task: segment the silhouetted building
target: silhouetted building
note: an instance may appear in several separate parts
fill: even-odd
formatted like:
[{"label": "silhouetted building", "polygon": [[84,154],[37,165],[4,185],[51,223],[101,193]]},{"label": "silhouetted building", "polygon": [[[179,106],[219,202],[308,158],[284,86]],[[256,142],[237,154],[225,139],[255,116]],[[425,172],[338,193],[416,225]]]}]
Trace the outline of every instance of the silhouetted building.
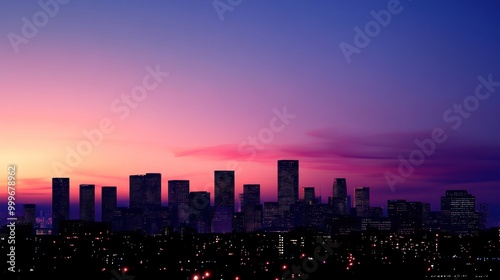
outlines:
[{"label": "silhouetted building", "polygon": [[80,219],[76,220],[71,220],[61,221],[60,228],[60,235],[61,235],[68,238],[75,239],[79,238],[84,232],[84,221]]},{"label": "silhouetted building", "polygon": [[278,169],[277,173],[278,181],[278,196],[279,212],[281,217],[284,218],[286,211],[290,211],[290,206],[294,203],[299,200],[299,160],[278,160]]},{"label": "silhouetted building", "polygon": [[211,233],[211,214],[210,197],[210,193],[205,191],[195,191],[189,193],[189,223],[191,227],[195,229],[199,233]]},{"label": "silhouetted building", "polygon": [[80,201],[79,207],[80,219],[86,222],[95,222],[95,185],[91,184],[80,184],[79,203]]},{"label": "silhouetted building", "polygon": [[114,212],[112,222],[112,230],[116,232],[128,232],[137,231],[143,233],[145,233],[144,219],[144,215],[145,211],[143,208],[137,208],[117,207]]},{"label": "silhouetted building", "polygon": [[431,206],[430,203],[422,203],[422,228],[425,232],[426,231],[430,230],[431,210]]},{"label": "silhouetted building", "polygon": [[241,203],[242,215],[243,213],[244,231],[247,232],[252,232],[258,230],[262,227],[262,206],[260,203],[260,184],[243,184],[243,195]]},{"label": "silhouetted building", "polygon": [[130,189],[129,197],[130,201],[130,208],[153,209],[161,207],[161,173],[147,173],[144,175],[130,175],[129,179]]},{"label": "silhouetted building", "polygon": [[58,234],[58,229],[60,221],[69,220],[70,218],[70,178],[52,178],[52,234]]},{"label": "silhouetted building", "polygon": [[345,178],[335,178],[333,184],[332,192],[332,196],[329,200],[329,203],[332,207],[334,215],[349,215],[350,209],[347,193],[347,187]]},{"label": "silhouetted building", "polygon": [[370,207],[370,217],[373,218],[382,218],[383,216],[383,208],[381,207]]},{"label": "silhouetted building", "polygon": [[114,212],[112,223],[112,230],[118,232],[122,231],[127,232],[137,232],[142,234],[153,235],[164,233],[166,227],[170,226],[169,210],[168,207],[161,207],[154,209],[135,208],[117,207]]},{"label": "silhouetted building", "polygon": [[117,206],[117,187],[115,186],[103,186],[101,189],[101,196],[102,222],[112,224],[113,214]]},{"label": "silhouetted building", "polygon": [[447,190],[445,196],[441,198],[442,229],[445,231],[457,234],[467,234],[476,233],[479,228],[479,215],[476,211],[476,201],[474,196],[470,194],[465,190]]},{"label": "silhouetted building", "polygon": [[304,202],[309,205],[316,204],[317,202],[317,200],[315,196],[315,188],[313,187],[305,187],[303,188],[304,198]]},{"label": "silhouetted building", "polygon": [[234,171],[224,170],[220,171],[215,171],[214,174],[214,207],[229,207],[234,210],[234,202],[235,180]]},{"label": "silhouetted building", "polygon": [[407,214],[408,211],[407,206],[407,201],[405,200],[388,200],[387,204],[388,214],[388,218],[390,219],[392,226],[392,231],[397,232],[400,227],[401,227],[408,215]]},{"label": "silhouetted building", "polygon": [[332,210],[330,206],[326,204],[316,204],[314,205],[306,205],[306,212],[305,225],[309,227],[317,229],[319,231],[324,231],[327,224],[332,218]]},{"label": "silhouetted building", "polygon": [[189,180],[168,180],[168,205],[171,212],[171,219],[172,225],[176,231],[181,226],[186,226],[189,222]]},{"label": "silhouetted building", "polygon": [[24,208],[23,206],[24,212],[24,223],[26,224],[30,224],[34,227],[32,228],[36,228],[36,205],[34,204],[24,204]]},{"label": "silhouetted building", "polygon": [[329,227],[331,230],[332,234],[339,235],[346,235],[351,234],[351,233],[356,231],[359,226],[358,225],[358,220],[355,216],[351,215],[346,215],[348,216],[333,216],[330,223]]},{"label": "silhouetted building", "polygon": [[413,201],[415,202],[408,202],[408,218],[410,222],[410,229],[415,233],[416,233],[422,230],[423,226],[423,216],[424,212],[423,203],[421,202],[417,202]]},{"label": "silhouetted building", "polygon": [[332,193],[332,197],[347,197],[347,190],[346,179],[344,178],[335,178],[333,184]]},{"label": "silhouetted building", "polygon": [[244,210],[245,206],[253,206],[260,205],[260,185],[258,184],[244,184],[243,187],[243,199],[241,203],[242,212]]},{"label": "silhouetted building", "polygon": [[215,233],[231,233],[233,229],[233,217],[235,212],[231,211],[230,207],[218,207],[214,206],[214,212],[212,222],[212,232]]},{"label": "silhouetted building", "polygon": [[214,186],[215,191],[214,196],[214,203],[215,211],[214,216],[212,222],[212,231],[217,233],[221,233],[232,232],[232,224],[234,211],[235,189],[235,182],[234,171],[224,170],[218,170],[214,172]]},{"label": "silhouetted building", "polygon": [[244,194],[242,193],[240,193],[238,197],[239,197],[239,199],[240,203],[238,212],[242,212],[243,211],[244,203]]},{"label": "silhouetted building", "polygon": [[144,213],[144,230],[146,234],[153,235],[160,234],[164,232],[165,227],[171,226],[170,211],[168,207],[163,207],[151,209],[146,209]]},{"label": "silhouetted building", "polygon": [[391,222],[391,230],[396,233],[401,234],[413,234],[422,230],[423,228],[423,214],[424,210],[422,202],[409,202],[405,200],[388,200],[388,217]]},{"label": "silhouetted building", "polygon": [[442,227],[442,218],[441,211],[430,211],[427,219],[424,223],[424,230],[429,231],[441,231]]},{"label": "silhouetted building", "polygon": [[290,206],[290,212],[288,216],[290,216],[292,221],[292,226],[293,228],[302,227],[306,226],[308,217],[307,216],[307,207],[312,205],[314,204],[309,204],[304,200],[299,200]]},{"label": "silhouetted building", "polygon": [[245,232],[245,228],[244,213],[240,212],[235,212],[233,215],[233,233],[241,233]]},{"label": "silhouetted building", "polygon": [[144,175],[130,175],[129,179],[130,187],[130,210],[123,216],[126,220],[130,219],[127,223],[127,227],[129,230],[133,230],[137,227],[147,234],[157,234],[163,232],[163,227],[169,225],[169,217],[168,209],[161,206],[161,173],[147,173]]},{"label": "silhouetted building", "polygon": [[391,222],[388,218],[384,217],[373,217],[369,218],[361,218],[361,231],[374,230],[375,230],[379,232],[390,232],[392,228],[391,227]]},{"label": "silhouetted building", "polygon": [[479,212],[481,221],[480,226],[481,229],[487,229],[489,226],[489,204],[487,203],[481,203],[479,207]]},{"label": "silhouetted building", "polygon": [[370,188],[368,187],[357,187],[359,188],[355,188],[355,200],[356,216],[361,217],[369,217],[370,215]]},{"label": "silhouetted building", "polygon": [[279,227],[280,225],[279,220],[280,222],[279,206],[278,202],[264,202],[263,211],[263,225],[262,223],[263,228],[268,229],[274,229]]}]

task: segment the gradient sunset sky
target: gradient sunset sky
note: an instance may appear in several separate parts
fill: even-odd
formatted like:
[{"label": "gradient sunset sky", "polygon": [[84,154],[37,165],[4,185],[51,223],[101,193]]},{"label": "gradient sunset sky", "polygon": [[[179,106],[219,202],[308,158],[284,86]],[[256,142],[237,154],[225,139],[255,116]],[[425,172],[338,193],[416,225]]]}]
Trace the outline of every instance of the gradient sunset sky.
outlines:
[{"label": "gradient sunset sky", "polygon": [[[439,200],[447,189],[466,189],[481,202],[491,203],[493,224],[500,225],[500,87],[494,84],[500,81],[500,5],[495,1],[317,1],[289,0],[285,1],[221,0],[216,8],[213,1],[40,1],[59,4],[48,7],[49,16],[37,1],[6,0],[0,2],[0,93],[2,97],[0,140],[1,184],[7,185],[7,164],[17,164],[17,203],[36,203],[43,207],[51,202],[51,177],[70,177],[72,203],[77,206],[79,184],[95,184],[99,209],[100,186],[118,186],[120,205],[128,206],[128,175],[162,172],[163,204],[167,205],[167,180],[189,179],[191,190],[209,190],[213,194],[213,170],[236,169],[236,195],[242,192],[243,184],[260,183],[263,202],[277,200],[277,159],[299,159],[299,187],[315,186],[325,202],[331,194],[334,177],[346,177],[349,195],[356,186],[371,187],[372,205],[386,207],[388,198],[430,202],[433,210],[440,210]],[[414,141],[431,137],[433,131],[440,128],[446,137],[412,174],[390,188],[384,175],[387,171],[398,175],[399,155],[406,159],[417,147]],[[67,161],[69,150],[75,151],[87,139],[84,132],[98,129],[102,120],[112,127],[78,163]],[[143,85],[145,77],[150,88],[140,102],[126,103],[123,98]],[[370,23],[376,13],[389,7],[394,11],[384,25]],[[373,36],[361,45],[355,27],[365,30],[367,23]],[[340,46],[345,43],[358,49],[347,60]],[[465,104],[468,110],[464,116],[454,111],[454,104]],[[147,78],[152,69],[163,73],[155,87],[156,80]],[[292,116],[283,123],[276,113],[284,110]],[[492,80],[488,89],[479,77]],[[6,202],[6,191],[0,193],[0,200]],[[251,137],[256,137],[257,145],[250,145]],[[25,26],[35,22],[36,31]],[[475,98],[478,85],[482,99]]]}]

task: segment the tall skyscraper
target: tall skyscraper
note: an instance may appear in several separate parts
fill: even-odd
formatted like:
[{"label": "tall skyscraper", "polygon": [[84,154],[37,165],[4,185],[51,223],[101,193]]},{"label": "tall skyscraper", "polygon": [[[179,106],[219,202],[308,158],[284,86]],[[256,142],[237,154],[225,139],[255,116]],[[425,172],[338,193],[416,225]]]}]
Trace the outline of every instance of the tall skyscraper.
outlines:
[{"label": "tall skyscraper", "polygon": [[357,187],[359,188],[355,188],[355,199],[356,215],[359,217],[369,217],[371,212],[370,205],[370,188],[368,187]]},{"label": "tall skyscraper", "polygon": [[344,178],[335,178],[333,183],[332,196],[332,206],[334,215],[347,215],[350,213],[350,209],[348,200],[347,191],[346,179]]},{"label": "tall skyscraper", "polygon": [[24,223],[27,224],[31,224],[35,229],[36,223],[36,205],[34,204],[25,204],[24,207]]},{"label": "tall skyscraper", "polygon": [[480,220],[480,216],[478,212],[476,212],[476,201],[475,196],[471,195],[465,190],[447,190],[445,196],[441,198],[441,204],[442,226],[444,231],[459,234],[465,234],[474,233],[479,230]]},{"label": "tall skyscraper", "polygon": [[[138,227],[147,234],[155,234],[161,232],[166,220],[168,220],[168,209],[161,206],[161,173],[147,173],[143,175],[130,175],[129,180],[130,186],[130,211],[126,212],[131,215],[125,215],[126,219],[130,220],[134,220],[136,225],[134,227]],[[129,230],[133,227],[128,226]]]},{"label": "tall skyscraper", "polygon": [[68,220],[70,219],[70,178],[52,178],[52,234],[58,234],[59,225],[61,221]]},{"label": "tall skyscraper", "polygon": [[210,216],[211,212],[210,199],[210,193],[205,191],[195,191],[189,193],[189,222],[190,226],[194,228],[198,233],[211,233],[211,223]]},{"label": "tall skyscraper", "polygon": [[91,184],[81,184],[80,187],[79,207],[80,219],[87,222],[95,222],[95,185]]},{"label": "tall skyscraper", "polygon": [[387,200],[387,210],[388,218],[389,218],[391,222],[391,226],[393,231],[396,231],[401,227],[400,224],[404,223],[407,218],[407,201],[402,199],[395,199],[391,200]]},{"label": "tall skyscraper", "polygon": [[214,202],[215,212],[213,220],[213,224],[212,228],[213,232],[224,233],[232,231],[232,221],[234,212],[235,188],[235,180],[234,171],[224,170],[218,170],[214,172],[214,187],[215,191],[214,196]]},{"label": "tall skyscraper", "polygon": [[422,219],[423,223],[422,228],[424,230],[431,230],[431,204],[429,203],[422,203]]},{"label": "tall skyscraper", "polygon": [[146,192],[144,184],[144,175],[130,175],[129,178],[129,207],[132,208],[144,208],[145,204],[145,192]]},{"label": "tall skyscraper", "polygon": [[333,183],[332,196],[335,197],[347,197],[347,190],[346,179],[344,178],[335,178]]},{"label": "tall skyscraper", "polygon": [[290,206],[294,203],[299,199],[299,160],[278,160],[278,168],[277,172],[278,184],[278,197],[279,211],[281,216],[284,217],[286,211],[290,211]]},{"label": "tall skyscraper", "polygon": [[189,221],[189,180],[168,180],[168,206],[170,210],[171,216],[170,214],[172,224],[176,230],[183,225],[187,225]]},{"label": "tall skyscraper", "polygon": [[101,200],[102,218],[102,222],[108,223],[112,224],[114,210],[117,208],[117,187],[115,186],[103,186],[101,190]]},{"label": "tall skyscraper", "polygon": [[159,209],[161,206],[161,173],[147,173],[144,175],[130,175],[129,179],[130,189],[130,208],[155,209]]},{"label": "tall skyscraper", "polygon": [[214,204],[215,207],[230,207],[234,210],[234,206],[235,180],[234,171],[223,170],[219,170],[214,172],[214,186],[215,191]]},{"label": "tall skyscraper", "polygon": [[261,228],[262,224],[262,206],[260,203],[260,184],[244,184],[243,187],[243,191],[242,208],[243,216],[244,228],[246,232],[252,232]]}]

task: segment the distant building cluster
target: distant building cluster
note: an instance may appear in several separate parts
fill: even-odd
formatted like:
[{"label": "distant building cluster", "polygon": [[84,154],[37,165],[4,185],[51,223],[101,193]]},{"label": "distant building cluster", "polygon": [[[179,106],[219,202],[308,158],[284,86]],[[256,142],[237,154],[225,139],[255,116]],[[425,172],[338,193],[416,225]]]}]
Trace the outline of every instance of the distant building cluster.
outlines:
[{"label": "distant building cluster", "polygon": [[[474,234],[481,230],[486,229],[488,224],[488,204],[483,203],[478,206],[475,197],[465,190],[447,190],[441,201],[441,211],[431,211],[430,203],[402,200],[388,200],[386,216],[382,207],[371,207],[370,202],[370,187],[354,187],[354,200],[352,204],[348,190],[346,178],[334,178],[331,195],[324,204],[312,186],[303,187],[299,196],[299,160],[277,160],[277,201],[261,203],[260,184],[243,184],[243,193],[239,194],[240,204],[238,211],[235,210],[235,172],[231,170],[214,170],[214,203],[211,205],[211,193],[206,191],[190,191],[190,180],[168,180],[168,206],[161,206],[162,177],[160,173],[150,173],[129,176],[129,207],[117,207],[117,186],[102,186],[101,191],[102,222],[110,225],[113,232],[139,232],[152,235],[170,232],[192,231],[199,233],[233,233],[265,231],[270,232],[283,232],[302,227],[309,227],[324,233],[345,234],[373,229],[401,234],[411,234],[423,231],[437,230],[455,234]],[[61,221],[70,220],[70,178],[52,178],[52,234],[58,234]],[[96,189],[94,184],[81,184],[79,191],[79,219],[86,222],[95,222]],[[35,204],[26,204],[24,221],[37,226],[36,209]],[[42,234],[48,232],[37,229]]]}]

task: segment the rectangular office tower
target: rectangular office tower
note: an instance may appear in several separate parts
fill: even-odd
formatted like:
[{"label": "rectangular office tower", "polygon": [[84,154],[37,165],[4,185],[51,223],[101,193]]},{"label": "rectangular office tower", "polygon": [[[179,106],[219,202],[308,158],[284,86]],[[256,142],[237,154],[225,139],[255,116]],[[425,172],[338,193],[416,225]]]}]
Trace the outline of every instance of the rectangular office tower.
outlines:
[{"label": "rectangular office tower", "polygon": [[241,209],[243,216],[244,230],[247,232],[252,232],[261,228],[262,224],[262,206],[260,202],[260,184],[243,184],[243,195],[241,203]]},{"label": "rectangular office tower", "polygon": [[113,214],[117,206],[117,187],[115,186],[103,186],[101,190],[101,200],[102,218],[102,222],[112,224],[113,216]]},{"label": "rectangular office tower", "polygon": [[147,173],[144,175],[130,175],[129,180],[130,193],[129,194],[130,204],[130,208],[151,209],[159,209],[161,206],[161,173]]},{"label": "rectangular office tower", "polygon": [[347,190],[346,179],[344,178],[335,178],[333,183],[333,187],[332,192],[333,197],[347,197]]},{"label": "rectangular office tower", "polygon": [[36,205],[34,204],[25,204],[24,207],[24,223],[26,224],[33,225],[34,229],[36,226]]},{"label": "rectangular office tower", "polygon": [[211,233],[211,214],[210,197],[210,193],[205,191],[196,191],[189,193],[189,223],[191,227],[195,229],[199,233]]},{"label": "rectangular office tower", "polygon": [[243,197],[241,203],[241,207],[242,211],[244,210],[245,206],[255,206],[260,205],[260,184],[244,184],[243,187]]},{"label": "rectangular office tower", "polygon": [[79,207],[80,219],[86,222],[95,222],[95,185],[91,184],[80,184],[80,203]]},{"label": "rectangular office tower", "polygon": [[278,160],[278,168],[277,173],[278,183],[278,198],[279,210],[280,216],[284,216],[285,212],[290,211],[290,206],[296,202],[299,198],[299,160]]},{"label": "rectangular office tower", "polygon": [[58,230],[60,222],[66,220],[70,219],[70,178],[52,178],[52,234],[58,234]]},{"label": "rectangular office tower", "polygon": [[279,215],[279,204],[276,202],[264,202],[263,209],[263,217],[262,226],[264,229],[271,230],[281,227],[280,226],[281,217]]},{"label": "rectangular office tower", "polygon": [[394,233],[401,234],[413,234],[418,232],[422,230],[424,221],[423,217],[424,209],[424,204],[421,202],[408,202],[405,200],[388,200],[387,208],[388,210],[388,217],[391,223],[391,229]]},{"label": "rectangular office tower", "polygon": [[348,201],[346,179],[344,178],[335,178],[333,183],[332,198],[331,202],[333,210],[334,215],[348,215],[350,212],[349,202]]},{"label": "rectangular office tower", "polygon": [[370,188],[368,187],[357,187],[359,188],[355,188],[355,199],[356,215],[359,217],[369,217],[371,213],[370,204]]},{"label": "rectangular office tower", "polygon": [[476,198],[465,190],[447,190],[445,196],[440,198],[441,200],[442,230],[456,234],[468,234],[475,233],[479,230],[480,220],[480,216],[478,212],[476,212]]},{"label": "rectangular office tower", "polygon": [[220,233],[232,232],[232,221],[234,212],[235,188],[235,180],[234,171],[226,170],[219,170],[214,172],[214,204],[215,210],[212,227],[213,232]]},{"label": "rectangular office tower", "polygon": [[186,226],[189,221],[189,180],[168,180],[168,207],[170,211],[171,222],[173,227],[177,230],[181,226]]}]

